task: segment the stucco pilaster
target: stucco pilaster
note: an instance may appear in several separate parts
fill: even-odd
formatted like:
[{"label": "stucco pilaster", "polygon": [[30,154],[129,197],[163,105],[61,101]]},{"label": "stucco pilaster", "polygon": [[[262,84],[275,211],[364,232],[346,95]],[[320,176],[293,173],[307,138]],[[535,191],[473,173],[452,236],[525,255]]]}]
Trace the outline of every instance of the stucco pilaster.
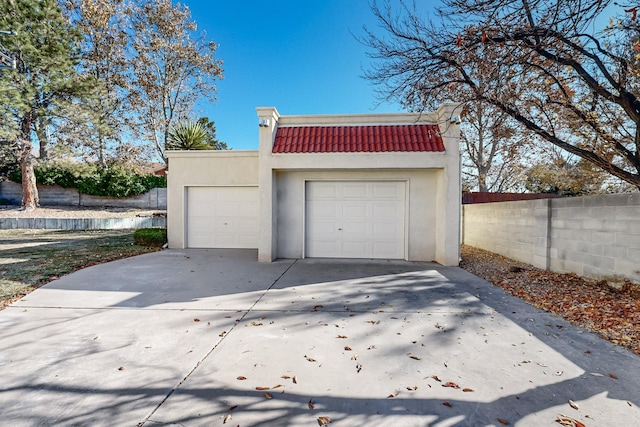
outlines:
[{"label": "stucco pilaster", "polygon": [[448,103],[441,106],[436,112],[446,152],[446,165],[439,178],[438,193],[437,247],[436,252],[438,262],[447,266],[457,266],[459,262],[461,208],[460,157],[459,145],[460,129],[460,117],[462,104],[456,103]]},{"label": "stucco pilaster", "polygon": [[275,216],[275,210],[277,207],[274,170],[273,172],[272,150],[278,123],[280,116],[275,107],[258,107],[256,110],[258,115],[259,135],[259,176],[260,198],[260,231],[258,251],[258,260],[261,262],[270,262],[275,259],[277,252],[277,223]]}]

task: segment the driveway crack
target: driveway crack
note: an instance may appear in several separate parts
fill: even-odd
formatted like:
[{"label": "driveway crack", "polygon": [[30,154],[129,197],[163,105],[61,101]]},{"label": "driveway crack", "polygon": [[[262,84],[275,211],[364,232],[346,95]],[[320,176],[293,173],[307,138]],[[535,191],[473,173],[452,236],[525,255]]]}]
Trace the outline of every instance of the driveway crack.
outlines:
[{"label": "driveway crack", "polygon": [[180,381],[177,385],[173,387],[156,407],[152,410],[150,414],[137,424],[138,427],[141,427],[148,422],[153,422],[152,417],[161,407],[182,385],[198,368],[217,348],[232,332],[238,324],[242,322],[246,317],[262,299],[294,265],[299,259],[295,259],[268,287],[245,312],[240,318],[235,321],[233,325],[226,334],[220,338],[217,342],[189,371]]}]

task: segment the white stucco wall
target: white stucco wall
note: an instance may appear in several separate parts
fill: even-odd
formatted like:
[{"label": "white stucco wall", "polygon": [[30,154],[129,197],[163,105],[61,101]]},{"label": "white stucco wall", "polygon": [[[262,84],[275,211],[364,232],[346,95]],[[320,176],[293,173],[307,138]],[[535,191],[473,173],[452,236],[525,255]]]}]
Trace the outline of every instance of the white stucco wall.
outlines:
[{"label": "white stucco wall", "polygon": [[169,248],[184,248],[186,224],[185,196],[187,188],[193,186],[258,186],[258,151],[206,151],[168,151],[167,155],[169,159],[169,170],[167,174],[167,229]]}]

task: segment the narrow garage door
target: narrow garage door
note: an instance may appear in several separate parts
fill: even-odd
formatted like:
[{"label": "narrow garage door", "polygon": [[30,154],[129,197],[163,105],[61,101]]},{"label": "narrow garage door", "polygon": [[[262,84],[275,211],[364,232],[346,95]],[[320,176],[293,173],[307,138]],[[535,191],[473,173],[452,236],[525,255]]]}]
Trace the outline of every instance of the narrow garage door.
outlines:
[{"label": "narrow garage door", "polygon": [[259,196],[257,187],[188,187],[187,192],[187,247],[192,248],[258,248],[259,220]]},{"label": "narrow garage door", "polygon": [[308,181],[306,185],[305,197],[306,201],[306,257],[364,258],[405,259],[405,216],[406,194],[404,181]]}]

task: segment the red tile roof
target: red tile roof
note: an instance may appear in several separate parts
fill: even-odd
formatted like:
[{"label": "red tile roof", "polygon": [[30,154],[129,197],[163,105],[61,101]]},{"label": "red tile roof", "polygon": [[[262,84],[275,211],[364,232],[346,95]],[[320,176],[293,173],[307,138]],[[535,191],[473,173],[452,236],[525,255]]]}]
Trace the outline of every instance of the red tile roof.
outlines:
[{"label": "red tile roof", "polygon": [[386,125],[364,126],[316,126],[282,127],[277,130],[272,153],[317,153],[340,152],[444,152],[445,148],[437,125],[418,124],[414,125]]}]

